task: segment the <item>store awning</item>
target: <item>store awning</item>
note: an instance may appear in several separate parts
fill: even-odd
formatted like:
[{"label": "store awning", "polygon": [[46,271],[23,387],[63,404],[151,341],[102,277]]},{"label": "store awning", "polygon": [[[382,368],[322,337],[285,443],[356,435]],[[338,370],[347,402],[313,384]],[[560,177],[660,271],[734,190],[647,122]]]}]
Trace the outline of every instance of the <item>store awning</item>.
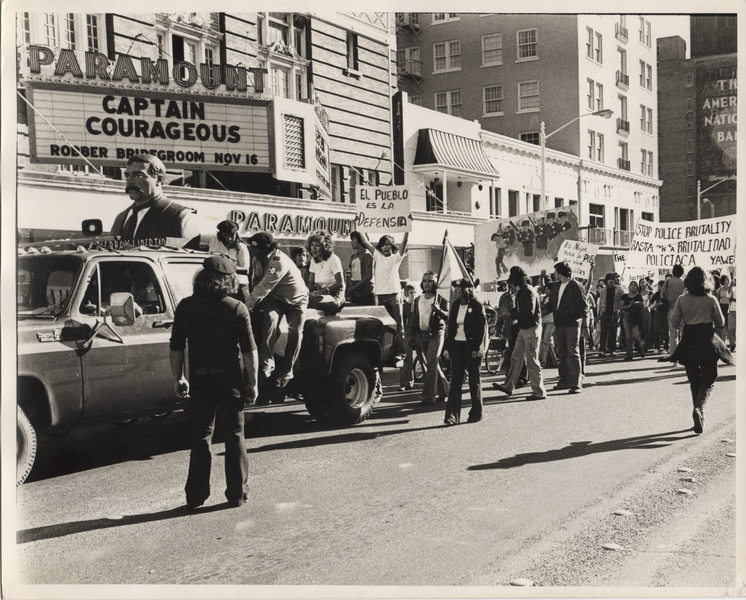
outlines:
[{"label": "store awning", "polygon": [[464,174],[493,179],[499,177],[499,173],[489,160],[480,141],[433,129],[420,129],[414,163],[415,171],[424,171],[423,167],[441,169]]}]

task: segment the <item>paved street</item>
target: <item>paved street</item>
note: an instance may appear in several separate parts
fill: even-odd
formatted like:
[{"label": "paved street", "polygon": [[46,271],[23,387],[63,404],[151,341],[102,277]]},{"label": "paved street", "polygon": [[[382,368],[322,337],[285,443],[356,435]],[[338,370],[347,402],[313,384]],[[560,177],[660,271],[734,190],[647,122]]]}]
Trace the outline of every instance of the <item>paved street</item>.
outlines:
[{"label": "paved street", "polygon": [[[223,496],[222,443],[214,445],[213,492],[205,507],[189,514],[184,508],[183,488],[188,460],[187,416],[175,413],[166,421],[141,420],[125,430],[106,425],[72,433],[61,439],[43,439],[37,466],[26,484],[18,489],[18,572],[22,582],[32,584],[189,584],[382,586],[505,586],[521,578],[539,586],[631,586],[699,587],[722,592],[735,576],[735,438],[735,367],[723,367],[707,411],[706,434],[697,437],[691,430],[691,403],[684,370],[651,358],[599,363],[593,354],[588,365],[589,385],[580,396],[553,391],[545,401],[525,402],[529,387],[508,398],[490,389],[494,377],[485,378],[485,421],[443,428],[443,404],[430,412],[419,405],[419,392],[399,392],[397,371],[385,372],[385,397],[369,421],[349,429],[328,428],[312,420],[299,402],[249,409],[246,430],[250,464],[251,500],[240,509],[228,509]],[[549,386],[556,382],[556,370],[547,371]]]}]

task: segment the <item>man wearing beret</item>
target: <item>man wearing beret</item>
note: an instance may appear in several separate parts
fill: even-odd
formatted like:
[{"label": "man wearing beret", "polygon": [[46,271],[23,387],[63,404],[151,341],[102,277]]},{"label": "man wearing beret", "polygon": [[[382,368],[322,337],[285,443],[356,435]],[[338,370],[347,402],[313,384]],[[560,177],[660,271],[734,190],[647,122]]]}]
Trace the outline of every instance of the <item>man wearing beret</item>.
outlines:
[{"label": "man wearing beret", "polygon": [[166,168],[160,159],[150,154],[139,154],[131,157],[125,170],[126,187],[125,191],[134,203],[115,218],[111,231],[111,236],[119,236],[123,240],[141,240],[170,237],[187,239],[187,243],[198,240],[198,230],[193,210],[164,198],[162,187],[166,173]]},{"label": "man wearing beret", "polygon": [[274,347],[279,337],[279,325],[283,315],[287,319],[288,332],[283,364],[275,375],[275,385],[279,388],[285,387],[293,375],[293,367],[300,351],[309,295],[301,273],[294,261],[278,248],[273,236],[266,232],[259,232],[247,240],[252,252],[261,264],[263,276],[252,290],[246,303],[249,310],[256,308],[263,310],[262,332],[259,351],[260,375],[266,379],[270,378],[275,370]]},{"label": "man wearing beret", "polygon": [[247,245],[240,239],[238,234],[239,228],[237,222],[230,220],[224,220],[217,225],[217,234],[201,236],[200,247],[212,253],[225,255],[231,259],[237,267],[237,274],[239,289],[238,299],[247,300],[249,295],[249,281],[248,274],[251,268],[251,257]]},{"label": "man wearing beret", "polygon": [[[251,328],[249,312],[244,304],[229,296],[237,290],[236,266],[228,257],[212,256],[205,259],[202,269],[195,276],[192,295],[182,300],[176,308],[170,344],[170,360],[176,395],[180,397],[190,396],[190,410],[193,422],[189,468],[185,489],[187,505],[193,509],[202,505],[210,495],[211,450],[210,445],[216,421],[222,427],[225,438],[225,495],[231,508],[241,506],[248,497],[248,462],[244,438],[244,402],[254,403],[257,395],[257,351]],[[189,377],[184,376],[185,349],[189,345]]]}]

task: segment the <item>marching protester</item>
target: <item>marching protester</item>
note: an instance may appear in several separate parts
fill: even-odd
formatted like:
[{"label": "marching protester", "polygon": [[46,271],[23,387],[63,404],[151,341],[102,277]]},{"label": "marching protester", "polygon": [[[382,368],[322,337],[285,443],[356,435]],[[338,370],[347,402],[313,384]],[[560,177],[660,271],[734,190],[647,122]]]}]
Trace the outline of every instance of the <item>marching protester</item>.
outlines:
[{"label": "marching protester", "polygon": [[439,400],[444,400],[450,389],[450,385],[440,365],[440,359],[443,349],[445,338],[445,324],[448,318],[448,311],[449,303],[447,299],[436,293],[437,289],[438,276],[432,271],[428,271],[422,275],[421,286],[422,294],[415,299],[409,324],[409,332],[410,338],[418,339],[426,370],[421,399],[421,403],[425,405],[435,404]]},{"label": "marching protester", "polygon": [[[266,380],[275,375],[275,387],[284,388],[293,376],[293,367],[300,350],[309,295],[300,271],[292,259],[279,249],[272,235],[266,232],[259,232],[249,238],[248,242],[261,265],[263,276],[260,282],[253,289],[246,303],[248,310],[259,310],[263,313],[259,349],[260,376]],[[279,337],[279,325],[283,316],[287,319],[288,331],[283,366],[275,372],[274,347]]]},{"label": "marching protester", "polygon": [[659,353],[668,351],[668,334],[667,307],[661,300],[661,293],[664,283],[663,279],[657,283],[658,290],[652,295],[650,306],[652,328],[651,345],[651,349],[655,349]]},{"label": "marching protester", "polygon": [[587,313],[588,307],[584,291],[580,284],[573,278],[571,266],[564,262],[559,262],[554,265],[555,276],[560,283],[553,288],[550,300],[550,306],[554,315],[555,333],[555,346],[558,357],[559,381],[553,389],[558,390],[568,389],[571,394],[581,393],[582,387],[581,360],[579,346],[581,339],[581,324]]},{"label": "marching protester", "polygon": [[471,403],[468,419],[469,423],[480,422],[483,417],[483,409],[480,366],[486,349],[488,334],[486,315],[483,305],[474,297],[474,283],[467,278],[452,281],[452,287],[455,293],[454,301],[450,309],[443,355],[445,359],[451,361],[451,384],[447,403],[444,423],[448,426],[459,424],[462,402],[462,391],[464,376],[468,371]]},{"label": "marching protester", "polygon": [[725,319],[725,323],[723,327],[719,328],[718,333],[722,340],[726,342],[726,335],[729,317],[729,311],[732,294],[732,288],[730,284],[730,279],[727,274],[723,274],[720,278],[720,286],[717,291],[717,297],[719,301],[720,307]]},{"label": "marching protester", "polygon": [[[225,495],[231,508],[241,506],[248,497],[248,461],[244,439],[244,404],[253,402],[257,395],[257,354],[248,311],[243,303],[229,296],[237,290],[236,266],[228,257],[210,256],[204,260],[203,267],[195,276],[192,296],[183,299],[176,308],[170,342],[170,361],[176,395],[182,397],[189,396],[192,425],[191,449],[188,475],[185,489],[187,505],[193,509],[202,505],[210,495],[211,450],[210,445],[216,420],[225,437]],[[188,343],[189,378],[184,377],[185,351]]]},{"label": "marching protester", "polygon": [[361,233],[353,230],[350,234],[350,241],[354,252],[349,262],[350,272],[350,281],[346,291],[349,302],[358,305],[371,306],[376,304],[374,291],[373,276],[373,257],[361,240]]},{"label": "marching protester", "polygon": [[665,280],[663,288],[661,292],[661,301],[666,308],[669,331],[669,357],[673,354],[679,341],[681,332],[680,328],[671,325],[671,315],[677,299],[684,293],[685,286],[682,277],[684,273],[683,265],[676,263],[672,269],[672,276]]},{"label": "marching protester", "polygon": [[401,288],[399,276],[399,268],[405,256],[409,232],[405,232],[400,248],[391,235],[385,235],[381,237],[376,247],[372,246],[364,232],[360,232],[360,239],[364,246],[373,256],[373,267],[376,303],[384,306],[396,323],[395,347],[398,362],[403,360],[404,351],[403,344],[403,326],[402,319]]},{"label": "marching protester", "polygon": [[307,240],[308,250],[311,257],[309,265],[309,307],[331,312],[336,312],[342,309],[345,302],[345,288],[344,275],[341,261],[337,255],[333,253],[334,245],[330,234],[319,230],[312,233]]},{"label": "marching protester", "polygon": [[132,205],[116,216],[110,234],[126,240],[139,240],[170,237],[187,239],[187,244],[199,239],[197,224],[192,210],[165,198],[162,187],[166,176],[166,167],[160,159],[150,154],[136,154],[129,159],[124,174],[126,185],[125,191],[133,201]]},{"label": "marching protester", "polygon": [[718,300],[712,293],[714,289],[712,277],[700,267],[695,266],[690,269],[683,283],[687,292],[679,296],[670,312],[669,321],[672,330],[682,328],[682,338],[668,358],[660,360],[677,361],[685,367],[690,386],[693,404],[694,432],[700,434],[704,431],[705,415],[705,406],[711,394],[718,375],[717,360],[722,360],[727,364],[734,364],[733,358],[724,343],[715,332],[715,328],[723,326],[724,319]]},{"label": "marching protester", "polygon": [[643,341],[645,337],[644,330],[644,302],[643,298],[639,293],[639,287],[636,281],[632,280],[629,285],[629,289],[628,293],[622,296],[622,304],[621,308],[622,318],[622,322],[625,332],[625,339],[626,351],[625,360],[629,361],[633,360],[633,343],[637,347],[641,358],[644,358],[645,352],[643,345]]},{"label": "marching protester", "polygon": [[407,285],[404,289],[404,296],[402,306],[402,313],[404,337],[404,351],[405,351],[403,363],[400,369],[400,391],[408,391],[414,389],[414,365],[415,357],[420,355],[419,342],[416,338],[410,335],[410,325],[412,316],[413,306],[415,302],[415,288],[411,285]]},{"label": "marching protester", "polygon": [[242,272],[237,272],[238,284],[238,294],[237,298],[246,301],[249,295],[249,273],[251,269],[251,257],[247,246],[238,236],[239,226],[234,220],[224,220],[217,225],[217,234],[200,236],[200,248],[204,247],[209,253],[222,254],[228,256]]},{"label": "marching protester", "polygon": [[504,386],[494,382],[493,387],[509,396],[513,393],[522,368],[526,365],[532,393],[526,400],[538,400],[546,398],[546,391],[543,380],[542,370],[539,360],[539,347],[542,335],[541,312],[539,296],[535,288],[529,284],[530,280],[523,269],[517,265],[510,268],[508,283],[518,288],[515,299],[515,308],[509,310],[502,308],[497,309],[518,320],[519,333],[511,357],[510,369]]},{"label": "marching protester", "polygon": [[599,355],[604,357],[608,351],[611,357],[615,356],[617,341],[617,329],[619,324],[619,320],[621,305],[621,299],[624,294],[623,290],[619,287],[614,273],[608,273],[605,278],[605,288],[600,292],[597,311],[599,316],[600,324]]}]

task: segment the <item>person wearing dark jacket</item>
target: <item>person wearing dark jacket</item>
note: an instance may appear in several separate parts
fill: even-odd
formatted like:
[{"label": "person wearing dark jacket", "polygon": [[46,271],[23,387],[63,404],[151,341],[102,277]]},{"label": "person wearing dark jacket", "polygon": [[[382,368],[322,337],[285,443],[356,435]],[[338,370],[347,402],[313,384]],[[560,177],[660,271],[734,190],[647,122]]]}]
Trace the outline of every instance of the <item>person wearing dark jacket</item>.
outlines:
[{"label": "person wearing dark jacket", "polygon": [[462,389],[465,371],[469,376],[469,386],[472,405],[469,413],[468,422],[473,423],[483,420],[483,407],[481,389],[480,365],[487,345],[488,331],[484,307],[474,296],[474,285],[468,278],[453,281],[452,286],[456,296],[450,310],[443,356],[451,362],[452,380],[446,410],[445,425],[455,425],[459,423],[462,403]]},{"label": "person wearing dark jacket", "polygon": [[677,330],[683,325],[681,340],[672,354],[668,357],[660,360],[677,361],[685,367],[690,386],[693,405],[694,432],[700,434],[704,431],[704,409],[714,387],[718,375],[717,360],[722,360],[727,364],[734,364],[734,360],[725,344],[715,332],[715,328],[723,326],[724,318],[718,300],[712,293],[714,286],[711,276],[700,267],[694,266],[687,274],[684,280],[684,285],[687,292],[677,298],[669,318],[671,328]]},{"label": "person wearing dark jacket", "polygon": [[568,389],[571,394],[582,392],[581,373],[581,362],[579,346],[582,321],[587,317],[588,306],[582,286],[573,278],[571,266],[564,262],[559,262],[555,264],[555,276],[559,282],[552,290],[550,298],[550,307],[554,315],[555,332],[554,342],[558,357],[559,381],[554,390]]},{"label": "person wearing dark jacket", "polygon": [[511,362],[505,386],[493,382],[493,387],[510,396],[515,388],[522,368],[525,362],[527,368],[529,381],[532,388],[532,394],[526,400],[538,400],[546,398],[546,390],[544,386],[542,372],[539,360],[539,350],[542,332],[541,310],[539,296],[535,288],[531,286],[524,270],[517,265],[510,268],[509,284],[519,287],[515,300],[515,308],[508,310],[499,308],[513,318],[517,319],[519,330],[518,338],[511,356]]},{"label": "person wearing dark jacket", "polygon": [[448,301],[436,292],[438,277],[433,271],[428,271],[422,275],[421,286],[423,293],[415,299],[409,324],[408,335],[410,339],[418,339],[422,353],[425,358],[425,376],[421,399],[422,405],[431,405],[436,403],[438,391],[442,400],[449,394],[450,386],[439,363],[445,340],[445,323],[448,318]]}]

